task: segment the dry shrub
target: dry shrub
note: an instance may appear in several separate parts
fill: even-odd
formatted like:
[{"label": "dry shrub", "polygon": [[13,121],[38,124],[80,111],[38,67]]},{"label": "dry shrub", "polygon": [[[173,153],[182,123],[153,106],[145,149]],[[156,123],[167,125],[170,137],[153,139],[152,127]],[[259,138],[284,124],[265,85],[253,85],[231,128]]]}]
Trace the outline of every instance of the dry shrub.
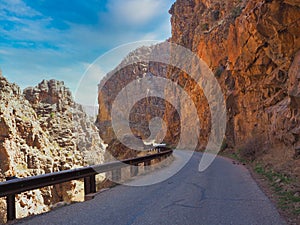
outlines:
[{"label": "dry shrub", "polygon": [[241,158],[248,160],[253,161],[263,154],[265,153],[265,148],[264,144],[265,144],[264,140],[260,137],[258,136],[254,136],[247,140],[240,148],[239,154]]}]

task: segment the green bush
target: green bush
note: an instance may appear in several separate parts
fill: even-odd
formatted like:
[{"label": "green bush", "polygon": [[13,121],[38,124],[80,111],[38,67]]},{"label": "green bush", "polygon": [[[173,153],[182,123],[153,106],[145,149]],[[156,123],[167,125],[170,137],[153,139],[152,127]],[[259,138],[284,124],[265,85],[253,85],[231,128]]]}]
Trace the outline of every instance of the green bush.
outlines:
[{"label": "green bush", "polygon": [[54,118],[55,117],[55,113],[53,112],[51,112],[50,115],[51,118]]}]

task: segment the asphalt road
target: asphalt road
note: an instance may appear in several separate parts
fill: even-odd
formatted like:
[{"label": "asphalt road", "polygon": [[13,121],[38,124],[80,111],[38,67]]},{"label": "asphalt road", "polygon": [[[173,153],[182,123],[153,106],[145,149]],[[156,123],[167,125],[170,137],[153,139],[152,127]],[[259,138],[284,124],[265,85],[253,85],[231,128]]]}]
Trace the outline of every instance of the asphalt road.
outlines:
[{"label": "asphalt road", "polygon": [[[207,170],[201,173],[198,171],[199,161],[201,157],[201,153],[195,153],[187,165],[175,175],[167,180],[154,185],[137,187],[121,185],[98,194],[93,200],[64,207],[42,215],[26,219],[16,224],[59,225],[133,225],[223,225],[280,225],[285,223],[281,218],[273,205],[252,179],[247,169],[240,165],[233,164],[231,160],[219,157],[214,162]],[[177,152],[175,161],[168,167],[139,178],[131,183],[149,180],[156,179],[164,174],[170,174],[174,169],[173,167],[180,163],[182,158],[187,153]]]}]

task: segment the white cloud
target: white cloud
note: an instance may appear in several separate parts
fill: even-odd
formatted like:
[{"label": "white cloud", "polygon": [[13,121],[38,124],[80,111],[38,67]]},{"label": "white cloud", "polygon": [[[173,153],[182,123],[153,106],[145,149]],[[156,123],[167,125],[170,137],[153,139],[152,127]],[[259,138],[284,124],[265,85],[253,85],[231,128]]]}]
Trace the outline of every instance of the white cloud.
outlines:
[{"label": "white cloud", "polygon": [[1,15],[6,14],[5,11],[7,12],[7,11],[17,16],[28,17],[40,16],[41,14],[37,11],[28,6],[21,0],[2,0],[0,3],[0,9]]},{"label": "white cloud", "polygon": [[161,9],[166,7],[166,0],[126,0],[128,1],[120,0],[110,0],[107,6],[111,17],[114,18],[115,22],[122,22],[122,24],[137,25],[141,25],[145,24],[153,19],[157,16],[163,14]]},{"label": "white cloud", "polygon": [[47,27],[52,20],[50,17],[45,17],[39,12],[32,8],[28,6],[21,0],[5,0],[0,2],[0,14],[2,21],[8,21],[10,25],[8,28],[4,26],[0,26],[0,33],[7,39],[12,41],[16,41],[21,43],[29,42],[50,41],[58,36],[54,34],[59,31],[52,28]]},{"label": "white cloud", "polygon": [[10,51],[2,49],[0,49],[0,54],[5,55],[9,55],[12,53]]},{"label": "white cloud", "polygon": [[12,40],[35,41],[33,42],[40,41],[53,41],[57,40],[57,35],[58,30],[51,28],[46,28],[46,26],[50,23],[51,19],[49,18],[42,18],[38,20],[23,19],[19,19],[15,17],[11,17],[7,18],[8,21],[12,21],[15,23],[15,27],[9,30],[7,30],[2,27],[0,27],[0,32],[4,35]]},{"label": "white cloud", "polygon": [[[0,16],[4,15],[5,20],[12,21],[15,26],[9,31],[0,26],[0,33],[9,41],[2,46],[0,51],[3,74],[11,78],[10,80],[19,84],[23,87],[31,85],[35,85],[43,79],[48,79],[52,78],[63,80],[74,91],[88,64],[107,51],[122,44],[142,40],[159,40],[169,36],[170,30],[169,16],[167,11],[170,6],[170,1],[162,0],[109,0],[108,6],[108,12],[99,14],[99,20],[104,19],[108,22],[105,25],[102,20],[96,25],[90,25],[70,23],[66,21],[69,27],[68,30],[61,30],[50,26],[52,21],[51,17],[45,16],[28,6],[20,0],[0,0]],[[96,86],[97,75],[101,72],[98,67],[93,71]],[[20,43],[19,47],[10,46],[9,42]],[[151,29],[145,25],[145,29],[138,29],[148,23],[152,24]],[[132,26],[128,29],[122,25]],[[118,24],[117,28],[112,25]],[[53,49],[46,46],[53,46]],[[30,44],[35,44],[35,46],[30,46]],[[38,19],[34,17],[38,15]],[[155,27],[154,23],[158,23]]]},{"label": "white cloud", "polygon": [[[11,40],[19,42],[20,44],[24,43],[24,47],[29,47],[26,42],[38,44],[43,42],[58,48],[68,53],[73,53],[79,52],[84,54],[89,51],[106,48],[107,49],[129,42],[141,40],[159,39],[169,34],[169,27],[162,29],[165,24],[169,24],[169,17],[167,11],[169,7],[165,0],[109,0],[108,5],[109,12],[105,13],[106,20],[111,19],[107,24],[99,24],[95,26],[66,22],[69,26],[68,31],[62,31],[50,26],[52,18],[43,16],[38,12],[28,6],[20,0],[6,0],[0,4],[0,12],[1,10],[1,5],[6,5],[7,10],[13,11],[16,9],[22,11],[18,14],[37,15],[41,15],[39,19],[21,18],[17,16],[7,15],[6,20],[14,22],[15,28],[7,30],[0,26],[0,33],[5,37]],[[154,24],[153,20],[161,14],[160,23],[155,26],[151,29],[140,30],[134,25],[146,23],[150,21]],[[126,23],[133,27],[129,30],[122,27],[118,27],[119,29],[112,28],[112,24],[119,22]],[[11,7],[15,4],[15,8]]]}]

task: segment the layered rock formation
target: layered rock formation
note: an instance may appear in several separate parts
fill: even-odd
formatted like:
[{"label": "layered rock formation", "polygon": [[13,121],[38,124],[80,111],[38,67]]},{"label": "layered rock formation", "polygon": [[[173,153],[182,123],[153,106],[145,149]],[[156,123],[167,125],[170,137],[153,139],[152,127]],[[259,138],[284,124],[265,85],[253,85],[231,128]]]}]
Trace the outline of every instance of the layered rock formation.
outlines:
[{"label": "layered rock formation", "polygon": [[[299,2],[282,0],[264,1],[256,0],[242,1],[234,0],[221,2],[212,0],[177,0],[170,10],[172,17],[172,37],[170,41],[182,45],[196,53],[199,57],[203,59],[214,72],[222,88],[226,101],[228,117],[226,139],[229,146],[241,149],[248,140],[255,140],[262,139],[262,145],[259,150],[264,160],[278,169],[283,168],[289,173],[296,175],[300,174],[299,157],[300,124],[299,103],[299,56],[300,42],[299,37],[300,13]],[[210,127],[210,121],[206,119],[209,114],[207,108],[196,103],[201,121],[206,127]],[[178,82],[183,78],[188,79],[188,75],[177,71],[171,70],[168,76]],[[194,87],[188,91],[193,98],[204,98],[203,94],[198,94]],[[175,126],[177,122],[169,121],[170,126]],[[186,125],[193,123],[191,119]],[[202,142],[206,140],[204,134]]]},{"label": "layered rock formation", "polygon": [[[149,128],[149,124],[152,119],[158,117],[163,119],[166,103],[163,98],[153,97],[153,93],[157,92],[164,89],[161,83],[156,78],[166,76],[168,66],[162,63],[149,61],[151,55],[160,45],[149,47],[142,47],[130,53],[121,63],[117,68],[112,71],[103,79],[99,85],[99,93],[98,98],[99,108],[99,112],[96,123],[99,129],[101,138],[109,145],[108,149],[116,158],[126,158],[135,156],[139,153],[132,150],[121,143],[114,130],[112,124],[112,107],[115,102],[118,95],[127,86],[134,85],[126,89],[126,94],[122,102],[123,104],[116,105],[117,108],[118,118],[125,118],[119,124],[121,127],[120,131],[121,141],[131,143],[135,141],[136,146],[140,147],[144,145],[143,141],[134,140],[129,137],[131,133],[141,140],[145,140],[154,141],[157,137],[151,137],[151,132]],[[126,110],[131,104],[134,97],[142,92],[147,92],[146,96],[133,104],[129,114],[129,125],[126,122]],[[128,126],[130,127],[130,131],[125,131]]]},{"label": "layered rock formation", "polygon": [[[97,128],[88,120],[86,115],[79,106],[72,99],[70,91],[64,87],[62,82],[54,81],[44,81],[34,88],[29,88],[25,90],[23,95],[20,89],[17,85],[9,83],[5,78],[0,76],[0,181],[4,181],[6,177],[16,176],[17,177],[24,177],[47,173],[84,166],[90,163],[99,163],[103,162],[104,147],[101,142],[99,137]],[[41,213],[49,210],[51,206],[57,202],[62,201],[70,202],[83,199],[83,186],[81,182],[76,181],[32,191],[18,195],[16,204],[17,208],[17,216],[20,217]],[[5,218],[5,203],[3,198],[0,202],[1,206],[0,215],[1,220]]]}]

